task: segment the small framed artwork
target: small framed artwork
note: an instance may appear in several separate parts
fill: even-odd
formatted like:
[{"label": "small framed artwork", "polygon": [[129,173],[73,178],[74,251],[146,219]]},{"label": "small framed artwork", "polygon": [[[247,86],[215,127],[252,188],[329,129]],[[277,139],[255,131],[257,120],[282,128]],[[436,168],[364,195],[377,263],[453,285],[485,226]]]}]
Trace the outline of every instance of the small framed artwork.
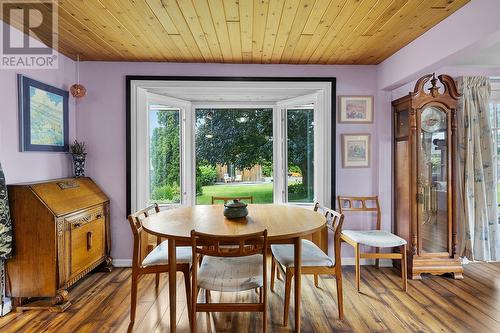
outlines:
[{"label": "small framed artwork", "polygon": [[19,129],[20,151],[38,151],[67,152],[69,133],[68,104],[69,92],[29,78],[19,74],[18,79],[19,121]]},{"label": "small framed artwork", "polygon": [[342,134],[342,168],[366,168],[370,166],[370,159],[371,155],[370,146],[370,134]]},{"label": "small framed artwork", "polygon": [[373,123],[373,96],[339,96],[339,123]]}]

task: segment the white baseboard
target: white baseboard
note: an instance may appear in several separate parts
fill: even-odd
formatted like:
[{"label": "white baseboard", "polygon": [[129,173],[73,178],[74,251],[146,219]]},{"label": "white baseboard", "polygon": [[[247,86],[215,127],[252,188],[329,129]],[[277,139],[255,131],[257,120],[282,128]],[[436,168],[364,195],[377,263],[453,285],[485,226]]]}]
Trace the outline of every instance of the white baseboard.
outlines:
[{"label": "white baseboard", "polygon": [[11,312],[12,306],[11,299],[8,297],[4,297],[3,301],[3,307],[1,307],[0,312],[0,317],[3,316],[4,316],[10,312]]},{"label": "white baseboard", "polygon": [[[116,267],[131,267],[132,265],[132,259],[113,259],[113,266]],[[352,258],[342,258],[342,265],[345,266],[354,265],[355,263],[355,258],[351,257]],[[392,260],[390,259],[380,259],[380,266],[383,267],[392,267]],[[361,259],[361,265],[372,265],[376,264],[374,259]]]},{"label": "white baseboard", "polygon": [[131,267],[132,265],[132,259],[113,259],[113,261],[112,263],[114,267]]}]

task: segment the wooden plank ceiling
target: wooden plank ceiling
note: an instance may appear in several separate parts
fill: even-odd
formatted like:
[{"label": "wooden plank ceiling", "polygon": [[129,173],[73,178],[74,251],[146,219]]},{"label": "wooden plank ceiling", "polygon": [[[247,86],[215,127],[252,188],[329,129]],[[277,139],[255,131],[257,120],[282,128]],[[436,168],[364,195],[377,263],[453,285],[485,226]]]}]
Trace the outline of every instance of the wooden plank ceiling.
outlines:
[{"label": "wooden plank ceiling", "polygon": [[466,4],[468,0],[144,0],[59,0],[59,51],[73,59],[79,54],[81,60],[247,63],[323,64],[378,64]]}]

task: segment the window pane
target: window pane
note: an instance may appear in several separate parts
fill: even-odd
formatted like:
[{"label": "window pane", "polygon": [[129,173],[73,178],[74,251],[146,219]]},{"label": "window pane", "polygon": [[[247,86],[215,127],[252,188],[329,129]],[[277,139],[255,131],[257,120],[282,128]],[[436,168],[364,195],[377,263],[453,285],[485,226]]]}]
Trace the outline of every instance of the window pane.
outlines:
[{"label": "window pane", "polygon": [[500,103],[496,104],[496,121],[497,119],[496,126],[498,128],[500,128]]},{"label": "window pane", "polygon": [[313,162],[314,158],[314,109],[287,109],[287,146],[288,168],[287,186],[288,192],[288,202],[313,202],[314,198],[314,166]]},{"label": "window pane", "polygon": [[212,197],[229,197],[238,198],[252,195],[254,203],[273,203],[273,114],[272,109],[196,109],[196,204],[211,204]]},{"label": "window pane", "polygon": [[494,136],[495,141],[496,139],[497,152],[497,156],[500,156],[500,130],[497,130],[496,137]]},{"label": "window pane", "polygon": [[490,123],[492,127],[492,128],[497,127],[498,127],[496,120],[496,109],[495,104],[491,103],[489,105],[490,112],[489,113],[490,119]]},{"label": "window pane", "polygon": [[500,130],[498,130],[499,127],[500,129],[500,104],[498,103],[492,103],[491,105],[496,118],[496,121],[493,126],[497,128],[496,132],[494,137],[496,141],[497,151],[497,203],[499,203],[500,204],[500,154]]},{"label": "window pane", "polygon": [[150,105],[149,112],[149,128],[150,150],[150,193],[149,197],[151,202],[166,203],[180,203],[180,137],[179,110],[165,109],[157,105]]}]

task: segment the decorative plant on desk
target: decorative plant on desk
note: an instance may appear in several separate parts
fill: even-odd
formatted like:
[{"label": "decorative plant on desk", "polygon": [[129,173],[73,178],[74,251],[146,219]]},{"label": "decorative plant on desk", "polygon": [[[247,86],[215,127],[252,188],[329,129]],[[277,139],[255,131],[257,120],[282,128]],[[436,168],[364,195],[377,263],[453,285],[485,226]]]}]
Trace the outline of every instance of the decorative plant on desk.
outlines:
[{"label": "decorative plant on desk", "polygon": [[72,155],[74,171],[74,176],[78,178],[79,177],[84,177],[85,175],[85,161],[87,153],[86,152],[85,142],[80,142],[75,139],[74,143],[70,145],[70,152]]}]

